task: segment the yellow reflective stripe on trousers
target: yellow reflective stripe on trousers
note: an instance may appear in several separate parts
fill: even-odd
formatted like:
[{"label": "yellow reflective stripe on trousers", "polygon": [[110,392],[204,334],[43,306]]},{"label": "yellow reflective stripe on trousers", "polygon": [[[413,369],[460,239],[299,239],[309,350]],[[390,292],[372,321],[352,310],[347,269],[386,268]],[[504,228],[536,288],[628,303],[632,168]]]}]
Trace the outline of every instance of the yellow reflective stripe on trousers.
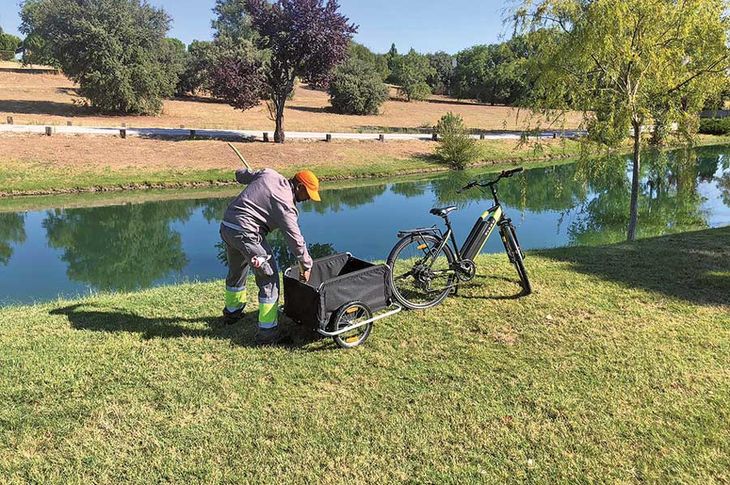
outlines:
[{"label": "yellow reflective stripe on trousers", "polygon": [[259,328],[271,328],[277,326],[277,314],[278,312],[277,303],[259,303]]},{"label": "yellow reflective stripe on trousers", "polygon": [[226,308],[230,311],[234,311],[241,308],[245,304],[246,300],[246,290],[238,291],[233,291],[227,289],[225,293],[225,302]]}]

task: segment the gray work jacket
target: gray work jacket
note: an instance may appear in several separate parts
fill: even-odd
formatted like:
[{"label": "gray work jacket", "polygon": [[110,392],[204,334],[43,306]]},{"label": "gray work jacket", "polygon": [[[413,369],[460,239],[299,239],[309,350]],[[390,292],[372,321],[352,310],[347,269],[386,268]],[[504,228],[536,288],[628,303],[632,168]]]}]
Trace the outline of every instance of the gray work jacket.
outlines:
[{"label": "gray work jacket", "polygon": [[302,265],[304,270],[312,268],[312,260],[309,254],[298,224],[298,212],[293,187],[289,180],[274,170],[269,168],[258,171],[243,169],[236,171],[236,181],[247,186],[229,205],[223,217],[223,225],[230,228],[252,236],[258,235],[263,239],[267,234],[276,229],[281,231],[290,250]]}]

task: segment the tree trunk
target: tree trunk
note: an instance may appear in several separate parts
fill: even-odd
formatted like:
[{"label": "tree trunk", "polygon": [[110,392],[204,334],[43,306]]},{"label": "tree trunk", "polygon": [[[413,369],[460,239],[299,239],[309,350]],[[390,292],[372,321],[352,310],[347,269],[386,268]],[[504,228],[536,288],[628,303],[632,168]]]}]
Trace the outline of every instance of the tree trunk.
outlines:
[{"label": "tree trunk", "polygon": [[628,241],[634,241],[636,237],[636,232],[638,221],[638,203],[639,189],[640,167],[640,160],[641,126],[641,122],[632,122],[633,128],[634,147],[633,154],[633,168],[631,192],[630,205],[630,216],[628,228],[628,233],[627,237]]},{"label": "tree trunk", "polygon": [[274,141],[281,144],[285,143],[285,136],[283,124],[284,122],[284,107],[286,99],[286,95],[282,98],[275,100],[275,124]]}]

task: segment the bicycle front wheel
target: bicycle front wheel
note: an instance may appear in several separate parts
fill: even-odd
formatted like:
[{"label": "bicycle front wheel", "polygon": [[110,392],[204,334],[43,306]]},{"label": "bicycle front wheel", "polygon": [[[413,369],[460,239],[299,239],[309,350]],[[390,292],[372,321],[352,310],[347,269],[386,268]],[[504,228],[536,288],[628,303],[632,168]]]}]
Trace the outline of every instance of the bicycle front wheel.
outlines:
[{"label": "bicycle front wheel", "polygon": [[405,236],[398,242],[389,255],[387,263],[391,270],[390,275],[390,284],[395,298],[403,306],[410,309],[424,309],[434,307],[443,301],[453,289],[456,278],[456,274],[452,268],[455,258],[450,247],[446,246],[438,250],[441,242],[436,236],[425,234]]}]

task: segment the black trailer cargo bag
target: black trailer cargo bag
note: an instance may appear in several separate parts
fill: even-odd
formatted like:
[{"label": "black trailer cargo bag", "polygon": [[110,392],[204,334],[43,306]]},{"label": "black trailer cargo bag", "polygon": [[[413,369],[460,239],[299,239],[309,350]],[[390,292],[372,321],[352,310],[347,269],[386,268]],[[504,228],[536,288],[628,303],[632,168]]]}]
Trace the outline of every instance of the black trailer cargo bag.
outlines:
[{"label": "black trailer cargo bag", "polygon": [[343,253],[314,260],[309,283],[300,282],[298,278],[299,272],[298,266],[293,266],[284,271],[284,313],[294,320],[324,330],[333,330],[328,328],[332,314],[342,306],[353,301],[362,301],[374,312],[381,310],[389,306],[391,298],[389,287],[389,268],[385,265],[378,265],[352,257],[349,253]]}]

